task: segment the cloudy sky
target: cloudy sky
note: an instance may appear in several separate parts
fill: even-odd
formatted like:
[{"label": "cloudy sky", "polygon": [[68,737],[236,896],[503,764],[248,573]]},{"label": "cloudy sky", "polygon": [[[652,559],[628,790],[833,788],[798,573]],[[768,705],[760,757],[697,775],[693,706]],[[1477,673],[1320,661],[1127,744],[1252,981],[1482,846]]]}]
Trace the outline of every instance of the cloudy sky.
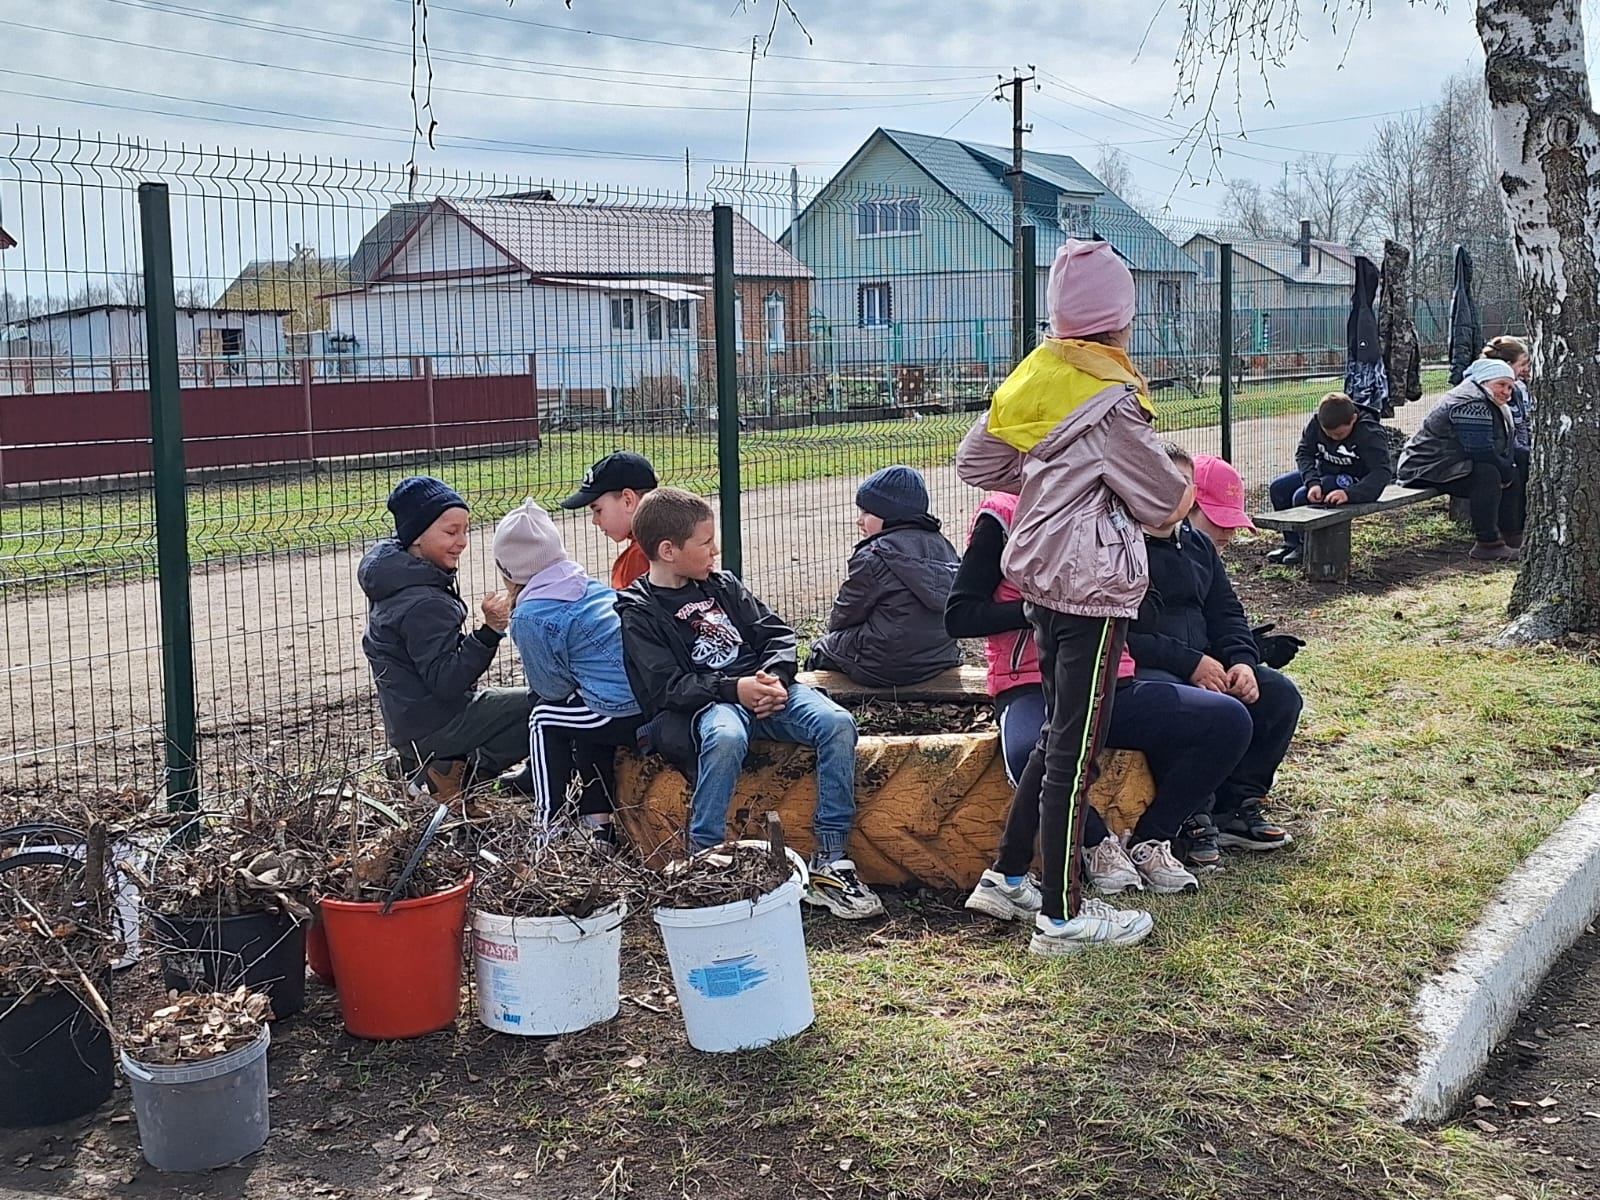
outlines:
[{"label": "cloudy sky", "polygon": [[[793,0],[811,38],[784,17],[767,49],[771,0],[741,10],[738,0],[572,0],[436,0],[429,21],[438,148],[425,158],[431,165],[630,186],[682,187],[684,148],[697,191],[717,166],[737,168],[744,155],[751,37],[769,51],[756,60],[748,155],[754,167],[825,178],[878,126],[1008,143],[1008,107],[988,101],[997,73],[1035,64],[1042,89],[1027,93],[1033,148],[1074,154],[1092,165],[1099,141],[1124,148],[1141,191],[1171,198],[1173,210],[1202,217],[1220,202],[1202,150],[1185,174],[1183,135],[1195,112],[1174,106],[1179,16],[1149,3],[1023,3],[1011,0]],[[6,122],[295,154],[404,162],[409,152],[412,4],[404,0],[0,0],[6,47],[0,79]],[[1380,17],[1334,33],[1311,2],[1304,21],[1309,39],[1271,80],[1272,102],[1247,70],[1240,112],[1234,114],[1232,82],[1223,85],[1224,128],[1249,140],[1225,140],[1220,172],[1271,180],[1302,152],[1358,155],[1376,119],[1432,101],[1446,76],[1482,65],[1469,9],[1379,0]]]}]

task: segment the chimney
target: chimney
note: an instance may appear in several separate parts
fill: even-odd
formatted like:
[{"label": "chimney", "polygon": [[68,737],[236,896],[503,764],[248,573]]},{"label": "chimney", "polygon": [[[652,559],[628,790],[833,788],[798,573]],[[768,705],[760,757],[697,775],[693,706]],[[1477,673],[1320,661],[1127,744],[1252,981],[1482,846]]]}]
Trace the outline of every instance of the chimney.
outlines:
[{"label": "chimney", "polygon": [[1301,267],[1309,268],[1311,261],[1311,221],[1303,219],[1300,223],[1300,235],[1299,246]]}]

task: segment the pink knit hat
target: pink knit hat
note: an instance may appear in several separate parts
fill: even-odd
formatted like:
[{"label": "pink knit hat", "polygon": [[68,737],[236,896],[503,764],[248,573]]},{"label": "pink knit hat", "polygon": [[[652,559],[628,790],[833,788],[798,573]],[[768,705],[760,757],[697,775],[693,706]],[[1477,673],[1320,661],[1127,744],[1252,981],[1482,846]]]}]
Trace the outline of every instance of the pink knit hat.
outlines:
[{"label": "pink knit hat", "polygon": [[1069,239],[1059,248],[1050,270],[1047,292],[1048,311],[1053,335],[1059,338],[1075,338],[1121,330],[1132,323],[1135,313],[1135,285],[1127,267],[1107,242]]}]

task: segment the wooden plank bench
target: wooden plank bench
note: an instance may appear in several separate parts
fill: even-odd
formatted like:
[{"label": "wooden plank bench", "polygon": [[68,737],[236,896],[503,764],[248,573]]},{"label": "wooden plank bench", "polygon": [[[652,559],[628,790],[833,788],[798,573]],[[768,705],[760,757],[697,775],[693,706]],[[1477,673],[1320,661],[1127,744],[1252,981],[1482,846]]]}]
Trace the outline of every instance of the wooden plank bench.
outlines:
[{"label": "wooden plank bench", "polygon": [[[900,887],[915,882],[943,888],[970,889],[993,859],[1014,789],[1007,780],[997,730],[907,735],[861,735],[857,749],[857,820],[848,851],[865,883]],[[730,809],[729,836],[758,836],[765,812],[778,811],[792,846],[803,854],[812,851],[811,822],[816,797],[814,752],[806,746],[756,741],[751,747]],[[635,847],[653,866],[662,866],[681,851],[690,798],[686,780],[663,760],[624,750],[618,752],[617,816]],[[835,672],[801,672],[799,681],[823,688],[844,707],[859,707],[871,701],[918,703],[982,703],[988,700],[983,669],[960,666],[917,686],[889,689],[866,688]],[[1116,832],[1133,827],[1154,796],[1154,783],[1142,753],[1110,750],[1102,758],[1102,774],[1089,797]]]},{"label": "wooden plank bench", "polygon": [[1303,564],[1308,577],[1316,581],[1342,583],[1348,579],[1351,548],[1351,524],[1355,519],[1404,507],[1444,495],[1439,489],[1428,487],[1417,488],[1390,484],[1376,501],[1338,506],[1303,506],[1257,515],[1252,518],[1257,526],[1280,531],[1300,533],[1304,540]]}]

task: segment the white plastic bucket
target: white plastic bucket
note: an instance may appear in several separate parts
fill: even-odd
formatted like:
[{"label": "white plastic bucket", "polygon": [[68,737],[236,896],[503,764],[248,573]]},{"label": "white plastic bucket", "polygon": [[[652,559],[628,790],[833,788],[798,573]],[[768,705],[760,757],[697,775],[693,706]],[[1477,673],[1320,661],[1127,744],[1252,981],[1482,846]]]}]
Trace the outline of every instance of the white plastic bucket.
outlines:
[{"label": "white plastic bucket", "polygon": [[184,1065],[144,1064],[122,1053],[122,1068],[129,1081],[143,1154],[149,1163],[161,1172],[197,1172],[227,1165],[261,1149],[269,1135],[267,1051],[270,1039],[270,1027],[263,1026],[260,1034],[252,1043],[210,1060]]},{"label": "white plastic bucket", "polygon": [[[118,970],[134,965],[141,958],[141,899],[139,886],[127,868],[143,871],[150,857],[148,847],[135,842],[119,841],[111,845],[107,866],[108,883],[115,890],[114,913],[114,934],[123,951],[121,956],[110,964]],[[28,844],[28,849],[53,851],[81,859],[88,853],[82,843],[62,844],[41,842]]]},{"label": "white plastic bucket", "polygon": [[498,1032],[520,1035],[552,1035],[577,1031],[617,1016],[620,1000],[621,925],[627,908],[620,902],[589,917],[510,917],[476,910],[470,915],[478,1017],[485,1026]]},{"label": "white plastic bucket", "polygon": [[790,851],[798,866],[795,875],[780,887],[754,901],[744,901],[704,908],[656,908],[653,917],[663,936],[690,1045],[704,1052],[728,1052],[764,1046],[799,1033],[811,1026],[815,1016],[800,909],[806,878],[804,862]]}]

